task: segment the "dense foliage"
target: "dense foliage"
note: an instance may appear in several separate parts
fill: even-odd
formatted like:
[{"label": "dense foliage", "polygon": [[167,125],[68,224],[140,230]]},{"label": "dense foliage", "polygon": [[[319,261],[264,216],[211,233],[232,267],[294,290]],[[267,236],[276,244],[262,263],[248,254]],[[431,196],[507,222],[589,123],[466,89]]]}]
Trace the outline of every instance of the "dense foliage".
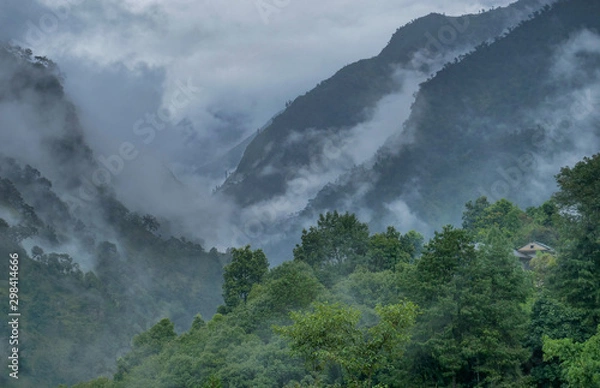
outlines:
[{"label": "dense foliage", "polygon": [[[415,230],[402,234],[392,226],[374,235],[355,214],[330,212],[320,215],[315,225],[303,231],[291,261],[270,269],[265,252],[248,246],[223,253],[205,250],[201,241],[172,236],[171,230],[152,215],[134,213],[117,200],[109,187],[101,187],[88,206],[74,208],[64,198],[76,190],[95,165],[73,105],[66,100],[57,66],[45,57],[33,57],[30,50],[12,47],[0,50],[0,100],[18,102],[35,95],[32,111],[59,113],[60,132],[46,136],[40,151],[47,152],[60,171],[52,182],[33,167],[0,157],[0,256],[20,255],[22,319],[21,386],[53,386],[100,378],[74,387],[532,387],[599,387],[600,267],[600,155],[561,170],[556,179],[560,190],[545,203],[524,210],[493,190],[503,186],[511,200],[527,203],[533,155],[547,160],[556,149],[573,149],[577,135],[568,127],[545,128],[530,114],[550,100],[573,95],[587,82],[598,81],[598,56],[577,55],[577,67],[590,78],[576,82],[548,83],[559,47],[584,30],[600,30],[598,1],[563,0],[489,44],[503,30],[512,8],[470,17],[471,26],[446,48],[457,49],[481,43],[474,52],[462,56],[422,85],[406,127],[413,132],[414,140],[379,152],[372,170],[356,169],[357,175],[323,191],[307,210],[333,208],[359,187],[369,187],[358,206],[375,207],[375,219],[389,211],[388,204],[402,197],[423,218],[437,225],[454,220],[465,202],[462,228],[443,227],[428,242]],[[389,82],[394,64],[411,65],[412,54],[428,44],[426,34],[452,24],[453,18],[432,14],[399,30],[379,56],[350,65],[294,102],[249,144],[240,166],[223,188],[245,205],[283,192],[288,181],[324,148],[323,138],[331,138],[365,120],[376,101],[399,87]],[[515,257],[512,250],[532,241],[540,241],[555,248],[528,260]],[[308,133],[301,146],[291,145],[290,138],[300,130]],[[0,281],[0,298],[8,299],[8,281]],[[474,198],[475,187],[494,196]],[[0,343],[7,347],[6,331],[0,331]],[[266,174],[274,164],[282,168],[276,174]],[[598,132],[598,123],[581,128]],[[9,386],[8,377],[2,374],[0,385]]]},{"label": "dense foliage", "polygon": [[[73,383],[100,375],[115,374],[115,358],[129,350],[129,340],[135,333],[151,326],[158,319],[167,315],[179,331],[187,330],[195,313],[213,314],[221,301],[219,290],[222,276],[222,264],[229,256],[213,250],[206,252],[201,245],[179,238],[159,236],[158,221],[150,215],[143,216],[129,210],[107,192],[98,198],[97,217],[93,223],[79,217],[57,196],[50,181],[30,166],[21,166],[15,160],[0,158],[0,213],[0,239],[0,256],[7,258],[10,253],[19,254],[19,272],[21,280],[18,285],[21,317],[21,359],[19,385],[25,387],[55,386],[61,383]],[[0,297],[8,300],[9,282],[5,276],[0,284]],[[9,331],[1,330],[0,338],[4,350],[7,345]],[[1,374],[0,386],[9,386],[8,374]],[[140,355],[139,346],[134,343],[133,351]],[[115,231],[112,237],[106,231]],[[101,224],[105,232],[98,229]]]},{"label": "dense foliage", "polygon": [[[463,229],[446,226],[421,248],[422,237],[413,231],[402,235],[390,227],[385,233],[369,234],[368,227],[351,214],[328,213],[321,216],[316,225],[303,232],[301,242],[294,251],[295,259],[266,271],[263,252],[246,247],[233,251],[236,264],[226,267],[226,272],[256,273],[247,294],[245,277],[228,278],[223,287],[226,296],[233,288],[236,301],[206,322],[198,314],[189,331],[177,336],[170,321],[164,318],[151,329],[134,337],[132,350],[119,360],[119,372],[110,379],[103,377],[74,387],[509,387],[600,387],[600,361],[597,300],[600,282],[594,281],[600,272],[595,247],[600,221],[597,215],[597,189],[600,166],[600,153],[560,172],[557,178],[560,189],[552,199],[539,207],[522,210],[504,199],[493,203],[482,197],[465,205]],[[554,250],[538,254],[525,264],[513,252],[533,236],[553,236]]]}]

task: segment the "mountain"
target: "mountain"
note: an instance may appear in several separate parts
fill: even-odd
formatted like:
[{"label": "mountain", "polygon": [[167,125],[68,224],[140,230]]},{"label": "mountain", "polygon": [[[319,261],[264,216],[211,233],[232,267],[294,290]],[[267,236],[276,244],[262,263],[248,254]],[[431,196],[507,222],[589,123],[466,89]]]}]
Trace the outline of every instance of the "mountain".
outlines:
[{"label": "mountain", "polygon": [[[419,85],[406,120],[396,122],[393,130],[376,152],[360,164],[350,158],[344,168],[339,168],[339,160],[344,158],[344,131],[358,133],[360,141],[349,143],[358,148],[373,135],[380,121],[374,119],[369,125],[361,123],[351,128],[360,118],[358,106],[368,103],[365,96],[375,96],[391,83],[370,81],[389,77],[389,73],[375,71],[371,76],[348,78],[349,73],[368,64],[401,62],[405,67],[409,58],[422,58],[409,37],[424,37],[427,23],[454,25],[445,16],[429,15],[400,29],[379,56],[350,65],[304,96],[300,97],[249,145],[240,164],[224,185],[223,192],[231,195],[247,208],[242,216],[252,220],[247,235],[255,241],[268,244],[267,252],[282,259],[290,257],[290,248],[298,241],[293,236],[319,214],[329,210],[349,211],[357,214],[375,230],[382,230],[391,223],[403,230],[416,229],[430,232],[444,224],[459,224],[463,204],[480,196],[495,200],[505,197],[524,207],[536,205],[556,188],[553,177],[560,166],[571,164],[598,151],[597,103],[600,90],[598,83],[598,36],[598,3],[583,1],[562,1],[540,8],[494,37],[487,39],[495,22],[517,20],[514,15],[533,3],[520,3],[469,17],[469,31],[485,26],[479,43],[442,66]],[[350,106],[346,114],[332,115],[343,106]],[[391,99],[389,110],[404,108]],[[337,85],[339,93],[323,97]],[[299,109],[310,105],[314,115]],[[400,54],[391,60],[393,48]],[[428,42],[421,38],[421,47]]]},{"label": "mountain", "polygon": [[[236,170],[231,174],[222,187],[222,192],[233,197],[240,205],[245,206],[286,194],[297,179],[302,179],[302,172],[319,163],[326,172],[335,167],[328,166],[334,164],[337,169],[333,176],[351,169],[354,163],[352,159],[333,162],[325,160],[330,149],[344,143],[354,127],[371,119],[378,103],[391,94],[404,92],[410,95],[412,91],[409,87],[412,77],[423,81],[447,60],[503,33],[505,29],[527,17],[547,1],[519,1],[510,6],[474,15],[455,17],[434,14],[418,19],[399,29],[378,56],[348,65],[304,95],[297,98],[259,134],[248,146]],[[397,128],[401,128],[401,122],[397,122]],[[309,189],[305,196],[310,196]]]},{"label": "mountain", "polygon": [[[118,200],[108,179],[112,177],[101,161],[97,162],[88,144],[75,107],[63,90],[61,73],[56,65],[46,58],[33,56],[30,50],[7,46],[0,49],[0,255],[5,258],[17,254],[19,258],[18,289],[20,320],[20,386],[35,387],[69,384],[101,374],[115,373],[115,359],[129,349],[131,336],[144,330],[161,318],[168,317],[174,322],[178,331],[186,330],[196,314],[211,316],[221,302],[222,267],[229,257],[213,249],[206,251],[199,241],[193,241],[173,232],[168,221],[131,211]],[[14,287],[5,275],[0,282],[0,295],[7,300]],[[0,332],[0,351],[9,355],[9,331]],[[10,386],[8,374],[0,376],[0,386]]]},{"label": "mountain", "polygon": [[283,112],[279,112],[262,127],[255,132],[241,140],[240,142],[221,155],[210,162],[197,167],[194,169],[194,173],[203,176],[213,178],[221,177],[225,173],[227,179],[230,170],[234,170],[239,163],[246,149],[258,134],[270,125],[275,117],[276,117]]},{"label": "mountain", "polygon": [[388,223],[395,210],[398,219],[416,217],[434,228],[446,223],[459,223],[463,203],[483,195],[494,201],[505,197],[523,206],[539,204],[540,198],[555,190],[553,175],[561,165],[567,165],[596,152],[600,144],[600,120],[597,109],[600,92],[600,74],[599,25],[600,3],[580,0],[560,1],[535,15],[533,19],[522,22],[508,33],[492,42],[479,45],[474,51],[448,64],[431,79],[421,85],[403,130],[379,150],[371,166],[362,166],[319,193],[306,212],[317,212],[327,208],[370,209],[372,219]]},{"label": "mountain", "polygon": [[44,172],[57,184],[66,189],[73,189],[82,182],[78,178],[95,167],[91,150],[84,140],[83,131],[74,105],[66,98],[61,82],[62,75],[55,63],[45,57],[33,56],[32,51],[6,45],[0,48],[0,67],[2,71],[0,78],[0,101],[2,124],[5,129],[1,132],[0,150],[4,156],[14,157],[33,165],[43,166]]},{"label": "mountain", "polygon": [[[432,13],[399,29],[379,55],[347,66],[306,94],[297,98],[260,131],[226,153],[217,163],[224,167],[242,160],[215,195],[233,197],[239,206],[232,210],[223,205],[214,211],[240,218],[233,225],[266,251],[272,265],[288,258],[302,228],[326,210],[352,211],[376,232],[388,225],[427,232],[445,223],[459,223],[463,204],[484,194],[492,201],[506,196],[523,207],[544,201],[555,187],[553,176],[562,167],[598,151],[600,133],[597,103],[600,92],[600,49],[599,26],[600,3],[581,0],[559,1],[551,7],[544,2],[530,0],[474,15],[455,18]],[[22,385],[31,387],[66,384],[116,372],[115,360],[130,349],[129,339],[166,317],[178,333],[187,330],[192,321],[203,326],[200,316],[211,317],[221,302],[223,266],[231,255],[206,248],[195,226],[218,230],[218,221],[209,216],[198,217],[193,205],[181,201],[193,225],[189,237],[174,220],[158,218],[150,210],[130,209],[120,201],[111,182],[131,151],[124,147],[111,160],[96,157],[87,141],[76,107],[62,87],[62,72],[52,61],[19,47],[4,46],[0,51],[0,256],[19,255],[22,346]],[[5,278],[0,283],[0,297],[9,300],[10,284]],[[7,331],[0,333],[0,349],[8,353]],[[198,167],[206,173],[219,173],[217,164]],[[8,387],[8,377],[1,375],[0,385]]]}]

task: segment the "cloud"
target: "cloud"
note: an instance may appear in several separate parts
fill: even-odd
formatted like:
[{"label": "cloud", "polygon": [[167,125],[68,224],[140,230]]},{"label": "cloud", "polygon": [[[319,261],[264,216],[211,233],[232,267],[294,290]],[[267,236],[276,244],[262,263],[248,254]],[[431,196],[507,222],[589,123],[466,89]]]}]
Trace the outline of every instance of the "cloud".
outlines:
[{"label": "cloud", "polygon": [[549,73],[545,82],[561,92],[547,95],[542,104],[525,112],[519,126],[532,128],[530,141],[533,147],[522,155],[515,155],[511,164],[491,167],[497,179],[491,187],[484,190],[492,195],[490,199],[495,200],[508,196],[517,199],[524,205],[538,205],[546,200],[558,189],[554,176],[565,166],[572,166],[585,157],[597,153],[600,148],[600,115],[598,109],[600,105],[600,72],[594,62],[600,58],[600,35],[584,29],[555,48]]},{"label": "cloud", "polygon": [[21,221],[21,217],[17,213],[13,211],[9,211],[9,209],[4,207],[0,206],[0,218],[7,222],[10,227],[18,225]]},{"label": "cloud", "polygon": [[[396,29],[410,20],[433,11],[457,14],[480,9],[482,4],[470,1],[446,3],[442,6],[407,0],[400,2],[390,0],[373,3],[362,0],[321,2],[291,0],[265,23],[257,9],[257,0],[242,0],[233,5],[215,0],[195,1],[188,0],[162,1],[122,1],[84,2],[80,0],[40,1],[36,12],[23,21],[15,40],[33,44],[35,51],[53,58],[61,64],[67,61],[81,63],[87,74],[70,75],[74,84],[95,77],[104,77],[103,71],[93,71],[94,67],[103,70],[123,66],[135,77],[139,75],[138,69],[161,69],[164,73],[164,80],[149,79],[148,83],[156,82],[155,86],[163,88],[163,102],[174,88],[176,80],[190,77],[206,90],[201,99],[187,111],[200,135],[210,137],[220,130],[248,133],[261,125],[284,105],[285,101],[305,92],[346,64],[378,53]],[[141,89],[123,91],[133,102],[144,95]],[[243,117],[244,125],[231,125],[230,117]],[[107,84],[118,89],[122,85],[114,80]],[[68,73],[76,73],[71,65]],[[495,5],[508,3],[500,0]],[[45,5],[47,12],[39,10]]]},{"label": "cloud", "polygon": [[382,226],[387,225],[393,225],[398,229],[403,231],[414,230],[421,231],[422,234],[424,231],[429,232],[430,226],[421,220],[414,214],[406,203],[400,199],[384,204],[385,209],[388,211],[385,218],[378,224]]},{"label": "cloud", "polygon": [[[348,63],[378,54],[395,30],[409,21],[432,12],[442,12],[454,15],[478,11],[483,7],[506,5],[509,1],[466,0],[443,3],[387,0],[373,3],[362,0],[336,0],[324,3],[314,0],[266,1],[278,8],[266,18],[259,12],[259,0],[242,0],[233,4],[212,0],[197,1],[111,0],[95,2],[76,0],[6,1],[0,5],[0,15],[12,15],[0,29],[0,37],[34,48],[35,55],[46,55],[57,62],[66,76],[65,90],[77,106],[87,138],[97,157],[114,155],[125,141],[134,144],[141,155],[126,165],[115,181],[120,198],[130,207],[153,209],[161,215],[175,217],[198,233],[227,236],[227,226],[212,231],[197,220],[236,212],[225,203],[220,208],[208,194],[216,182],[188,175],[184,166],[204,164],[261,126],[290,100],[304,93]],[[406,87],[401,93],[385,97],[372,113],[372,120],[352,129],[347,137],[329,140],[330,144],[339,141],[340,154],[325,171],[320,167],[324,160],[317,159],[290,182],[289,194],[276,202],[281,215],[301,210],[313,192],[354,165],[363,163],[403,121],[406,112],[394,110],[396,103],[406,106],[418,81],[412,74],[404,74]],[[147,145],[131,131],[136,122],[168,105],[180,82],[190,79],[201,91],[176,117],[190,119],[190,125],[181,128],[174,122]],[[169,169],[185,172],[175,179]],[[299,196],[298,186],[308,189]],[[176,194],[181,182],[186,189]],[[196,220],[183,221],[186,215]]]}]

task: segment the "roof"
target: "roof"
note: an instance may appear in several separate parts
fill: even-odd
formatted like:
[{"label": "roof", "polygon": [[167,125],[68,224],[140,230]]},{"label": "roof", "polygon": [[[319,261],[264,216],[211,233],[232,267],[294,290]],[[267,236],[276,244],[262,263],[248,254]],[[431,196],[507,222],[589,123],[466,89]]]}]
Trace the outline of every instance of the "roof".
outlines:
[{"label": "roof", "polygon": [[553,251],[553,249],[549,246],[545,244],[541,243],[537,241],[532,241],[517,249],[517,251],[521,252],[521,253],[525,252],[538,251]]}]

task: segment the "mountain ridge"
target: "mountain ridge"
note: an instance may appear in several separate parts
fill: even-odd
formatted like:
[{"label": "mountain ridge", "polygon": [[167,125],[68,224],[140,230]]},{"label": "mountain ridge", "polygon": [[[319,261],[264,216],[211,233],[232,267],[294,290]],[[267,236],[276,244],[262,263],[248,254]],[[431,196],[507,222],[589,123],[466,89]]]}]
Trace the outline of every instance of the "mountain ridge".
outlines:
[{"label": "mountain ridge", "polygon": [[[342,132],[368,119],[368,109],[373,107],[382,97],[403,87],[391,81],[395,66],[399,66],[426,73],[430,70],[426,62],[414,63],[414,54],[424,49],[429,56],[437,56],[436,47],[447,53],[462,47],[469,47],[498,35],[510,25],[510,19],[521,17],[549,2],[532,0],[520,2],[480,14],[460,17],[449,17],[438,14],[432,14],[416,20],[398,29],[378,56],[367,59],[363,59],[342,68],[331,77],[319,83],[316,88],[299,97],[260,134],[248,145],[238,166],[222,186],[221,191],[235,198],[240,205],[245,206],[285,193],[285,185],[296,176],[294,171],[308,165],[311,158],[320,152],[318,143],[308,141],[300,147],[292,149],[284,144],[290,133],[303,132],[309,129]],[[280,171],[269,173],[268,165],[277,165]]]}]

